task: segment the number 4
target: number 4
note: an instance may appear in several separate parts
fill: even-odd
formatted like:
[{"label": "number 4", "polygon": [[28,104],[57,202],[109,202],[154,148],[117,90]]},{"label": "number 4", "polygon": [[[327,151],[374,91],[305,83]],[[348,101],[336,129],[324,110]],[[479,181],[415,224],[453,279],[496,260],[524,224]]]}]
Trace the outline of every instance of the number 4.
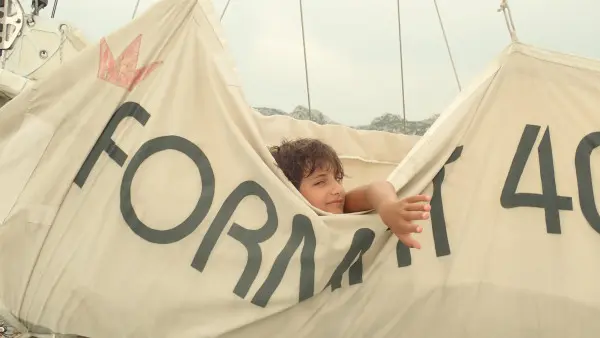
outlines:
[{"label": "number 4", "polygon": [[522,135],[510,168],[502,191],[500,200],[502,207],[506,208],[525,207],[536,207],[545,209],[545,216],[547,233],[560,234],[561,230],[559,210],[573,210],[572,197],[559,196],[557,192],[550,134],[549,128],[546,129],[538,148],[540,173],[542,190],[542,194],[530,193],[517,193],[516,190],[529,156],[532,150],[540,130],[540,126],[534,125],[526,125]]}]

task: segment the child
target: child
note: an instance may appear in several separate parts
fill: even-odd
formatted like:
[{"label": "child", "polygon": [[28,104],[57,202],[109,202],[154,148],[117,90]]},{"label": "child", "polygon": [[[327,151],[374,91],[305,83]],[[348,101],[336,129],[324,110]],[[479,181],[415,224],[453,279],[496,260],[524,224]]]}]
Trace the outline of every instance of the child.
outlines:
[{"label": "child", "polygon": [[420,244],[410,234],[415,232],[420,233],[423,229],[411,221],[428,219],[431,206],[421,202],[429,202],[431,198],[425,195],[418,195],[399,200],[391,183],[387,181],[379,181],[345,192],[342,182],[345,175],[341,161],[332,147],[316,139],[304,138],[292,141],[284,141],[281,145],[270,147],[270,151],[280,169],[306,199],[314,206],[324,211],[337,214],[373,210],[379,214],[384,224],[408,247],[420,249]]}]

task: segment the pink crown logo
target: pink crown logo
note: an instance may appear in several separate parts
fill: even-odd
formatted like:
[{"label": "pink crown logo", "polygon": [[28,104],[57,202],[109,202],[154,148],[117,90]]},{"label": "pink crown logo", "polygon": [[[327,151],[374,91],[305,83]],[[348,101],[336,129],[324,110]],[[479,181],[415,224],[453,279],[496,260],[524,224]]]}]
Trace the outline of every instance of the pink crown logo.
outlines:
[{"label": "pink crown logo", "polygon": [[140,49],[142,38],[141,33],[133,40],[119,56],[116,60],[105,38],[102,38],[100,45],[100,62],[98,72],[98,78],[126,89],[129,91],[133,90],[136,86],[159,66],[163,62],[157,61],[137,69]]}]

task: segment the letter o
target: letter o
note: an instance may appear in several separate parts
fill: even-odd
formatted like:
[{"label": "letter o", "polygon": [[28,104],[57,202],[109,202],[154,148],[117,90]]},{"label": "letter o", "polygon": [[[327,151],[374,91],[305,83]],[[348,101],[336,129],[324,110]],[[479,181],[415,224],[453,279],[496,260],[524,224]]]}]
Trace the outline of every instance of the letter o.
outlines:
[{"label": "letter o", "polygon": [[[168,244],[176,242],[186,237],[194,231],[205,218],[210,208],[214,196],[215,182],[214,173],[208,159],[201,149],[190,141],[182,137],[171,135],[151,139],[142,145],[132,158],[123,175],[120,192],[120,207],[123,218],[133,232],[142,238],[152,243],[161,244]],[[149,227],[140,220],[133,207],[131,199],[131,190],[132,182],[137,171],[143,162],[151,156],[164,150],[173,150],[183,153],[193,161],[197,167],[201,178],[202,188],[200,196],[193,211],[181,224],[166,230],[157,230]]]}]

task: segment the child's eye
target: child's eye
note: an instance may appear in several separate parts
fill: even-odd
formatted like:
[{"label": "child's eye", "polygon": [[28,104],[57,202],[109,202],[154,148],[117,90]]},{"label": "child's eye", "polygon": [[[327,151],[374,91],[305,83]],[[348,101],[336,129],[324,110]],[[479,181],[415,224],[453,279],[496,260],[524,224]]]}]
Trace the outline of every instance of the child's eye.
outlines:
[{"label": "child's eye", "polygon": [[319,181],[314,184],[316,185],[322,185],[326,182],[324,181]]}]

